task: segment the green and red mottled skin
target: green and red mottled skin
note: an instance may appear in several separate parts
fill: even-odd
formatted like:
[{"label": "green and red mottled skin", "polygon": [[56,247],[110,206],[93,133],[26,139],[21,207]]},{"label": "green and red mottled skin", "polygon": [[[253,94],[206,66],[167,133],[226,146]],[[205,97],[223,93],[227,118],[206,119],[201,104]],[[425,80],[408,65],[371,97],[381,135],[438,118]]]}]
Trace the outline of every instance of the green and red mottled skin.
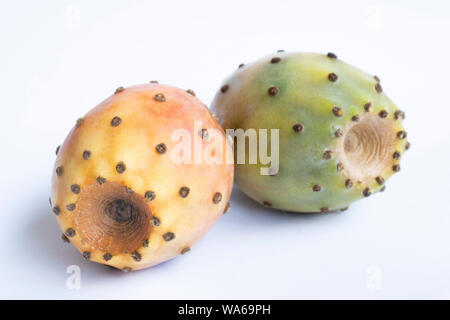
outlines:
[{"label": "green and red mottled skin", "polygon": [[[64,241],[69,241],[89,260],[109,265],[125,271],[137,270],[155,265],[186,252],[208,231],[227,208],[233,181],[233,164],[178,164],[171,161],[170,152],[176,143],[170,139],[175,129],[186,129],[192,136],[200,134],[194,131],[194,121],[201,121],[205,130],[215,129],[225,137],[223,130],[204,104],[194,96],[194,92],[154,83],[125,88],[121,88],[79,120],[57,152],[52,183],[51,203],[62,231]],[[223,149],[231,155],[232,150],[229,142]],[[207,148],[209,141],[203,141],[202,148]]]},{"label": "green and red mottled skin", "polygon": [[212,109],[224,129],[279,129],[280,142],[279,147],[280,164],[278,174],[270,176],[260,174],[261,164],[237,164],[235,168],[235,180],[240,189],[250,197],[266,206],[288,211],[301,212],[325,212],[341,210],[347,207],[350,203],[384,189],[384,183],[389,177],[400,169],[400,158],[409,146],[402,124],[404,115],[383,92],[378,77],[370,75],[336,58],[335,54],[295,53],[278,52],[247,65],[242,65],[224,81],[212,104]]}]

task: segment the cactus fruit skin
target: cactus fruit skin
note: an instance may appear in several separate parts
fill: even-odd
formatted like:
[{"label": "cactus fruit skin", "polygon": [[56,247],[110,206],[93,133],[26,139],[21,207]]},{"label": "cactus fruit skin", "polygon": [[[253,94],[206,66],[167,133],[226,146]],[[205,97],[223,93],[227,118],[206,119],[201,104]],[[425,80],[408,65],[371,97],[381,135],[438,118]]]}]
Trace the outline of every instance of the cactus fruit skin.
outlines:
[{"label": "cactus fruit skin", "polygon": [[[383,92],[379,79],[341,61],[334,54],[298,53],[278,52],[250,64],[240,65],[234,73],[223,82],[212,103],[212,111],[225,129],[270,129],[279,129],[279,169],[277,175],[260,175],[260,168],[268,165],[244,163],[235,165],[235,180],[240,189],[251,198],[268,207],[295,212],[329,212],[343,210],[351,203],[383,189],[385,181],[400,168],[399,162],[405,150],[409,148],[402,122],[404,115]],[[246,143],[246,158],[248,153],[248,143]]]},{"label": "cactus fruit skin", "polygon": [[[171,140],[171,135],[175,129],[186,129],[194,138],[194,121],[201,121],[204,129],[215,129],[225,137],[224,131],[205,105],[194,96],[193,92],[154,83],[125,88],[120,88],[111,96],[78,120],[63,144],[57,150],[57,157],[53,172],[50,202],[63,234],[62,238],[66,242],[70,241],[86,259],[115,267],[124,271],[137,270],[152,266],[187,252],[213,225],[226,209],[232,188],[234,171],[233,164],[178,164],[171,161],[170,152],[176,143]],[[223,151],[232,155],[231,144],[227,141]],[[208,142],[203,141],[202,148],[207,148]]]}]

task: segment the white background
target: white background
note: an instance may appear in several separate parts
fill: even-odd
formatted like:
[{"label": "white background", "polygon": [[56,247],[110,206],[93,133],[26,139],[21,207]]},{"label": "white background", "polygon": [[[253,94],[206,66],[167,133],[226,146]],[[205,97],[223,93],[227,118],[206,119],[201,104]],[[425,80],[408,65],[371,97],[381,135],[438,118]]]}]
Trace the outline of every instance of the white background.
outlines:
[{"label": "white background", "polygon": [[[448,1],[232,1],[1,1],[0,8],[0,123],[1,143],[0,298],[143,298],[147,299],[284,298],[450,298],[450,122],[450,44],[450,6]],[[294,51],[335,52],[339,58],[381,78],[384,90],[406,114],[405,124],[412,147],[403,158],[401,172],[388,181],[386,192],[356,203],[346,212],[335,214],[296,215],[263,208],[235,189],[231,202],[232,208],[190,253],[147,270],[125,274],[84,260],[72,246],[61,242],[59,229],[48,203],[50,180],[55,151],[77,119],[113,92],[116,87],[148,82],[153,79],[182,88],[192,88],[205,103],[210,103],[223,78],[244,62],[249,62],[279,49]],[[68,265],[79,265],[81,269],[81,290],[69,290],[66,286]]]}]

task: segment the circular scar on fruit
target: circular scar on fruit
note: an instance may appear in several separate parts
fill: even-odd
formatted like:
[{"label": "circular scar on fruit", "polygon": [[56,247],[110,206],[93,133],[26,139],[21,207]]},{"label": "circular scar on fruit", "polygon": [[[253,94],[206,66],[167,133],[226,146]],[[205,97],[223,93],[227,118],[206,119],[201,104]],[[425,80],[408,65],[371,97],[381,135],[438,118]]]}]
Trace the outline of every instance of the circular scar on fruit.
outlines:
[{"label": "circular scar on fruit", "polygon": [[[194,250],[197,243],[226,211],[232,188],[234,172],[233,164],[223,161],[194,163],[194,152],[223,154],[224,159],[232,157],[232,147],[219,123],[205,105],[190,91],[152,82],[148,84],[129,87],[120,87],[109,97],[82,117],[75,121],[72,129],[63,143],[58,148],[53,172],[50,204],[61,229],[62,236],[55,237],[73,245],[81,252],[80,257],[90,261],[105,264],[126,272],[147,268]],[[193,158],[184,158],[179,162],[180,147]],[[203,130],[216,139],[204,139],[198,132]],[[219,149],[212,148],[218,136],[222,138]],[[200,144],[200,149],[193,150],[195,138]],[[180,136],[189,137],[181,145]],[[176,140],[171,138],[181,132]]]},{"label": "circular scar on fruit", "polygon": [[[212,109],[225,129],[241,129],[245,132],[256,130],[258,139],[265,139],[266,135],[261,135],[259,130],[267,130],[267,146],[271,145],[272,130],[279,130],[278,150],[261,150],[269,155],[279,152],[278,169],[264,159],[253,162],[237,163],[235,167],[235,180],[239,188],[252,199],[270,208],[296,212],[336,212],[348,207],[351,203],[384,190],[386,181],[394,174],[400,171],[400,162],[405,152],[410,146],[402,123],[406,115],[387,96],[379,78],[362,71],[340,60],[336,54],[299,53],[277,52],[237,69],[220,85],[212,104]],[[248,141],[244,144],[237,141],[234,145],[235,159],[250,158]],[[276,174],[261,174],[261,169],[276,171]]]},{"label": "circular scar on fruit", "polygon": [[77,207],[74,218],[75,229],[79,231],[79,235],[83,239],[91,246],[114,255],[130,253],[140,248],[144,240],[149,238],[151,231],[151,224],[152,212],[150,207],[142,196],[136,193],[129,193],[121,184],[113,182],[107,182],[101,185],[94,184],[87,187],[80,195],[77,202]]},{"label": "circular scar on fruit", "polygon": [[357,123],[352,122],[348,124],[344,131],[342,138],[340,139],[336,148],[337,154],[344,168],[344,174],[347,178],[358,181],[369,183],[377,177],[381,176],[391,168],[397,141],[392,121],[385,121],[376,115],[370,114],[363,114]]}]

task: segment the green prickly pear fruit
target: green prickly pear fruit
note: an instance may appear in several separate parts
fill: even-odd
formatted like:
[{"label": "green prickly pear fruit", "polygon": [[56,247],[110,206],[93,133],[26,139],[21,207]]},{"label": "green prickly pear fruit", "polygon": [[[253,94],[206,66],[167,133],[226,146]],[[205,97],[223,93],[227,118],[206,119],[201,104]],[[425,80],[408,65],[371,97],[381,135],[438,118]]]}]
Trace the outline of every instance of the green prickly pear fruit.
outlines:
[{"label": "green prickly pear fruit", "polygon": [[385,182],[389,177],[400,170],[400,159],[409,146],[402,123],[404,115],[383,92],[379,79],[341,61],[334,54],[296,53],[278,52],[247,65],[241,65],[231,76],[226,79],[213,100],[212,109],[224,129],[243,129],[247,133],[249,129],[267,129],[270,137],[270,129],[279,129],[279,166],[268,175],[261,174],[261,168],[268,167],[259,160],[249,164],[249,144],[245,143],[245,150],[239,150],[239,143],[235,143],[235,158],[244,151],[247,162],[241,164],[237,163],[235,169],[235,181],[242,191],[253,199],[267,206],[282,210],[300,212],[327,212],[345,209],[351,203],[379,191],[383,191]]}]

